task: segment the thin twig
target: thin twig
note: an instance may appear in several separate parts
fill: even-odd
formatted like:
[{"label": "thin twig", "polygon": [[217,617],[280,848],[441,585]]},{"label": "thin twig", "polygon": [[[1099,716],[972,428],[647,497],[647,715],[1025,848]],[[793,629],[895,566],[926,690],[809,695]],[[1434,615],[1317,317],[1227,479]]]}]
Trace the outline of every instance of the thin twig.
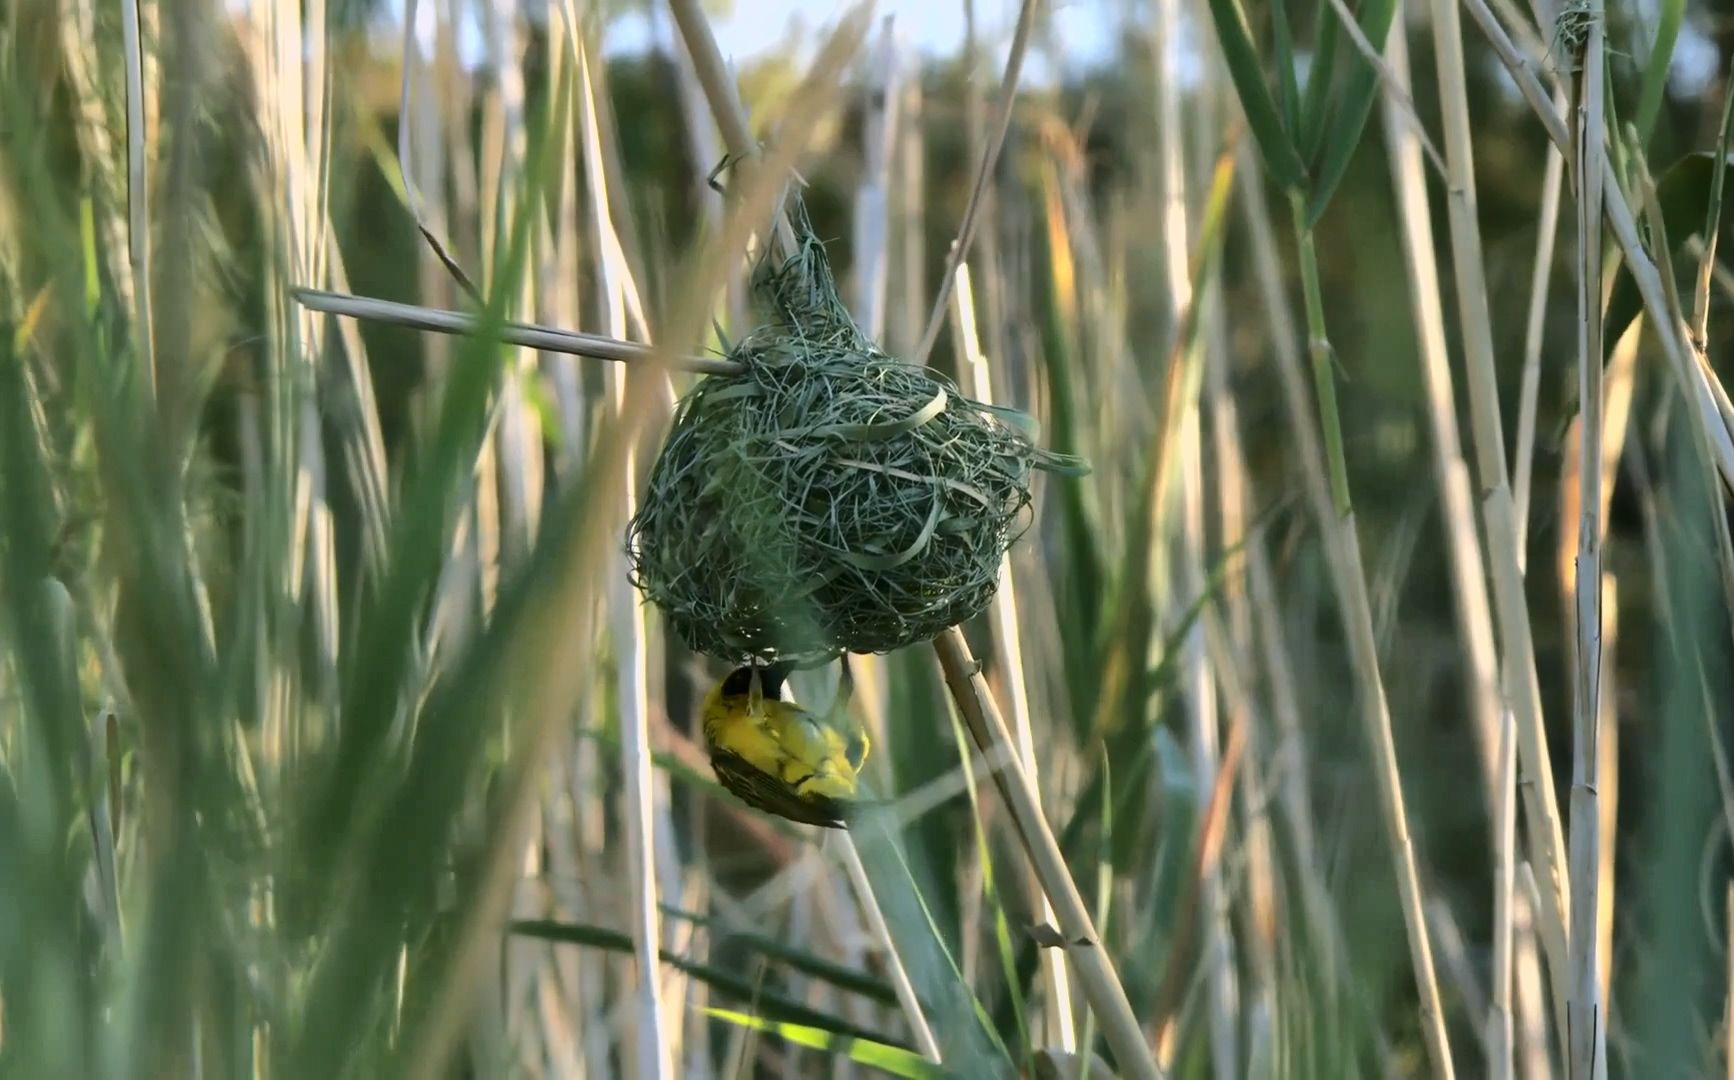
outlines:
[{"label": "thin twig", "polygon": [[1515,510],[1510,489],[1477,205],[1463,45],[1457,0],[1432,0],[1436,65],[1450,179],[1447,198],[1459,320],[1462,329],[1478,485],[1481,490],[1505,685],[1505,702],[1517,721],[1525,814],[1543,899],[1539,917],[1558,1002],[1563,999],[1565,928],[1569,923],[1567,899],[1562,891],[1566,870],[1563,831],[1558,813],[1536,669],[1531,624],[1519,561]]},{"label": "thin twig", "polygon": [[978,165],[973,186],[956,238],[947,255],[947,261],[939,280],[939,289],[925,331],[910,362],[924,365],[936,342],[945,318],[956,269],[967,256],[982,205],[1009,128],[1024,59],[1034,24],[1038,0],[1023,0],[1002,80],[992,136]]},{"label": "thin twig", "polygon": [[[1366,37],[1344,0],[1330,0],[1339,18],[1339,25],[1346,30],[1357,49],[1373,68],[1385,90],[1384,98],[1387,104],[1411,130],[1438,178],[1443,182],[1447,177],[1447,170],[1443,159],[1431,139],[1415,108],[1410,88],[1410,81],[1406,73],[1400,75],[1395,69],[1395,59],[1389,64]],[[1400,21],[1390,36],[1389,50],[1406,49],[1404,29]]]},{"label": "thin twig", "polygon": [[[518,321],[503,322],[495,336],[502,342],[572,355],[624,363],[666,362],[673,369],[710,374],[733,375],[743,372],[740,363],[716,358],[681,356],[663,359],[656,348],[637,343]],[[295,300],[312,310],[445,334],[469,336],[480,332],[480,319],[469,314],[323,290],[302,288],[292,290]]]}]

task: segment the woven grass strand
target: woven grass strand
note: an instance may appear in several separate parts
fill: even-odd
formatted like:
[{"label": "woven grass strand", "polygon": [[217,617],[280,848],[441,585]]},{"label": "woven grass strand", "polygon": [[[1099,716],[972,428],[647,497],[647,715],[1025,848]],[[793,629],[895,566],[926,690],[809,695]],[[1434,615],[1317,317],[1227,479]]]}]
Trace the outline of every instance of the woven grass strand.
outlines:
[{"label": "woven grass strand", "polygon": [[837,292],[824,251],[797,202],[791,202],[797,253],[775,269],[761,263],[753,287],[770,320],[730,350],[742,374],[706,378],[682,401],[627,537],[634,581],[693,650],[733,662],[828,659],[843,651],[878,654],[924,640],[985,610],[997,587],[1000,558],[1027,526],[1032,469],[1081,474],[1083,461],[1037,448],[1024,415],[970,400],[943,374],[894,359],[874,345],[853,321]]}]

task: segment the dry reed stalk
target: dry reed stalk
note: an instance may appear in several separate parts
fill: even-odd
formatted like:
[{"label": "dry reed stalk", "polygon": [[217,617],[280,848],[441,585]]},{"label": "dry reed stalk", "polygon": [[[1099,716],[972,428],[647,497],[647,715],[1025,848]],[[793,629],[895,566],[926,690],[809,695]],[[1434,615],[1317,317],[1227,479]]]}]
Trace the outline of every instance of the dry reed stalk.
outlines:
[{"label": "dry reed stalk", "polygon": [[[1003,362],[1007,351],[1004,295],[999,250],[999,224],[996,217],[997,198],[996,185],[990,180],[981,195],[973,245],[959,265],[968,266],[973,262],[977,269],[974,281],[978,289],[978,330],[984,341],[987,355]],[[979,162],[987,155],[993,134],[988,130],[989,115],[980,73],[982,69],[982,38],[975,0],[964,0],[964,33],[961,58],[964,76],[965,160]]]},{"label": "dry reed stalk", "polygon": [[1583,1078],[1604,1076],[1606,1027],[1598,978],[1601,820],[1598,791],[1601,757],[1598,747],[1602,682],[1602,434],[1604,418],[1602,271],[1602,161],[1604,153],[1604,14],[1600,0],[1587,0],[1585,33],[1576,56],[1568,58],[1574,68],[1571,170],[1576,196],[1579,405],[1579,518],[1575,580],[1576,663],[1572,784],[1570,796],[1570,992],[1567,1015],[1568,1075]]},{"label": "dry reed stalk", "polygon": [[[1160,0],[1154,5],[1151,36],[1154,55],[1160,210],[1169,309],[1176,338],[1197,315],[1197,293],[1210,287],[1207,281],[1194,281],[1189,238],[1186,158],[1183,146],[1182,89],[1178,74],[1181,9],[1179,0]],[[1184,396],[1175,403],[1180,512],[1176,558],[1168,576],[1161,565],[1168,537],[1161,525],[1152,533],[1151,604],[1171,626],[1181,605],[1202,594],[1206,586],[1200,381],[1196,376],[1185,380]],[[1239,1072],[1238,989],[1228,911],[1218,860],[1204,863],[1198,886],[1202,929],[1201,958],[1205,971],[1211,1068],[1218,1080],[1231,1080]],[[1202,620],[1190,627],[1180,645],[1180,665],[1194,780],[1204,791],[1214,791],[1220,767],[1216,684],[1206,652]],[[1153,671],[1161,662],[1162,634],[1151,634],[1148,661]],[[1212,124],[1216,111],[1196,102],[1200,129]],[[1165,517],[1167,508],[1158,504],[1152,510]],[[1201,355],[1192,362],[1202,367],[1207,361]]]},{"label": "dry reed stalk", "polygon": [[[1013,745],[1039,801],[1040,783],[1018,611],[1016,585],[1009,551],[1001,560],[999,584],[989,613],[1012,721]],[[991,363],[980,347],[970,270],[966,263],[956,267],[957,281],[953,291],[953,319],[959,336],[958,369],[962,391],[983,404],[994,403]],[[1060,950],[1041,950],[1039,957],[1044,995],[1044,1045],[1067,1052],[1076,1050],[1070,977]],[[1051,925],[1054,912],[1033,871],[1025,876],[1036,921]]]},{"label": "dry reed stalk", "polygon": [[[1177,1048],[1178,1020],[1189,985],[1195,982],[1189,967],[1193,959],[1193,942],[1202,921],[1207,931],[1203,947],[1208,950],[1208,911],[1200,913],[1209,882],[1216,878],[1227,842],[1233,793],[1246,748],[1246,728],[1237,726],[1229,728],[1219,765],[1206,792],[1193,839],[1190,864],[1178,904],[1172,947],[1166,959],[1154,1009],[1153,1027],[1157,1051],[1164,1067],[1168,1067]],[[1218,656],[1227,657],[1215,612],[1206,612],[1199,621],[1210,625]],[[1241,689],[1235,684],[1231,664],[1221,670],[1233,693]],[[1209,957],[1200,955],[1209,971]]]},{"label": "dry reed stalk", "polygon": [[[551,218],[539,228],[537,321],[571,328],[581,322],[580,290],[582,242],[575,155],[569,151],[565,129],[553,133],[560,149],[553,181],[556,187]],[[587,411],[583,385],[578,368],[545,350],[539,359],[541,370],[552,386],[559,417],[560,450],[556,460],[562,480],[570,477],[579,465],[587,427]],[[581,27],[575,0],[547,0],[549,45],[547,85],[560,88],[572,79]]]},{"label": "dry reed stalk", "polygon": [[[540,420],[526,399],[525,384],[536,373],[536,355],[519,345],[510,350],[497,392],[497,424],[493,446],[500,470],[493,480],[498,499],[498,566],[507,570],[529,554],[539,529],[545,481]],[[500,149],[496,197],[490,204],[496,220],[509,223],[522,212],[541,219],[540,209],[520,208],[528,154],[523,34],[515,0],[493,0],[483,5],[482,19],[492,81],[485,114],[498,118]],[[508,940],[502,959],[497,1020],[502,1056],[509,1056],[514,1045],[519,1055],[543,1053],[530,1006],[539,976],[549,958],[549,950],[530,940]],[[534,917],[542,906],[537,881],[543,876],[546,818],[538,801],[520,850],[520,867],[511,904],[515,918]],[[538,283],[535,272],[520,273],[508,312],[526,314],[534,310]],[[484,253],[490,278],[510,228],[495,231],[495,249]],[[484,527],[495,522],[493,513],[482,516]]]},{"label": "dry reed stalk", "polygon": [[[621,721],[622,817],[626,825],[632,932],[638,967],[636,1028],[638,1075],[671,1076],[681,1042],[679,1024],[670,1029],[665,1023],[657,957],[662,940],[657,881],[658,821],[667,827],[668,799],[659,798],[651,767],[648,728],[649,666],[645,611],[629,582],[622,551],[617,557],[610,596]],[[604,164],[595,84],[584,40],[575,38],[581,144],[587,179],[601,312],[608,337],[626,339],[628,295],[638,293],[615,230]],[[629,443],[623,451],[622,472],[626,516],[629,520],[637,508],[637,446]],[[608,370],[608,391],[616,411],[626,406],[626,376],[621,368]],[[666,373],[648,376],[653,386],[665,395],[673,394]]]},{"label": "dry reed stalk", "polygon": [[[1482,987],[1477,966],[1471,959],[1462,929],[1449,903],[1439,896],[1428,900],[1426,911],[1442,969],[1453,990],[1463,1012],[1473,1017],[1487,1016],[1491,1008],[1490,997]],[[1483,1055],[1487,1056],[1490,1047],[1483,1039],[1484,1029],[1481,1025],[1471,1025]]]},{"label": "dry reed stalk", "polygon": [[1489,1075],[1492,1080],[1512,1080],[1515,1076],[1514,1012],[1512,1004],[1516,894],[1516,843],[1517,763],[1514,718],[1509,710],[1503,710],[1500,729],[1498,764],[1494,794],[1494,841],[1495,853],[1491,989],[1485,1039]]},{"label": "dry reed stalk", "polygon": [[[894,181],[905,135],[902,122],[905,102],[902,48],[890,16],[884,20],[879,49],[869,69],[864,107],[863,148],[865,163],[858,193],[853,226],[855,291],[854,316],[871,340],[886,344],[890,291]],[[871,738],[883,741],[890,696],[885,659],[871,653],[850,658],[857,694]],[[908,208],[897,207],[906,222]]]},{"label": "dry reed stalk", "polygon": [[[1547,149],[1537,219],[1537,239],[1525,333],[1525,342],[1515,448],[1516,461],[1513,476],[1514,501],[1520,568],[1527,568],[1527,536],[1533,469],[1543,330],[1560,208],[1564,161],[1560,148],[1550,143]],[[1555,90],[1555,108],[1564,109],[1565,100],[1562,90]]]},{"label": "dry reed stalk", "polygon": [[1420,1000],[1420,1021],[1436,1075],[1448,1078],[1455,1075],[1441,1002],[1422,910],[1422,896],[1401,788],[1388,707],[1377,665],[1377,654],[1355,519],[1352,512],[1340,518],[1330,561],[1337,565],[1338,589],[1348,603],[1344,617],[1361,696],[1363,721],[1368,730],[1385,821],[1398,876],[1399,893]]},{"label": "dry reed stalk", "polygon": [[[397,149],[405,200],[426,243],[418,267],[427,272],[426,289],[438,297],[456,284],[475,299],[476,288],[449,253],[439,231],[447,215],[443,199],[430,206],[424,199],[421,181],[426,178],[436,192],[444,188],[445,165],[453,166],[462,200],[454,219],[460,225],[478,217],[473,183],[465,190],[466,165],[471,159],[466,141],[448,153],[445,140],[432,137],[438,129],[439,113],[415,87],[424,39],[432,36],[437,62],[452,59],[450,26],[458,17],[454,10],[443,20],[435,8],[421,9],[419,0],[409,0],[404,9],[399,108],[400,119]],[[465,639],[479,624],[481,613],[492,606],[498,544],[497,481],[494,429],[500,413],[497,402],[491,412],[462,510],[456,517],[447,557],[442,563],[432,606],[434,614],[425,631],[421,660],[430,678],[451,644]],[[438,407],[437,389],[450,358],[437,340],[428,354],[436,375],[423,402],[430,412],[421,419],[429,423]],[[445,70],[454,77],[437,82],[450,96],[463,100],[468,80],[459,74],[454,61]],[[348,314],[341,296],[336,307],[323,305],[296,289],[295,296],[304,308]],[[450,127],[454,139],[467,139],[467,123]]]},{"label": "dry reed stalk", "polygon": [[1564,889],[1566,868],[1564,845],[1535,667],[1533,639],[1518,554],[1517,527],[1507,468],[1475,192],[1473,154],[1458,6],[1449,0],[1432,0],[1433,31],[1450,182],[1447,191],[1452,257],[1471,408],[1471,419],[1500,640],[1506,702],[1517,723],[1526,821],[1543,900],[1539,916],[1557,1000],[1564,998],[1566,939],[1570,907]]},{"label": "dry reed stalk", "polygon": [[[344,452],[352,485],[361,508],[360,522],[366,566],[373,572],[381,572],[387,555],[387,536],[392,509],[388,466],[370,366],[359,329],[350,321],[336,321],[337,337],[348,377],[348,392],[354,396],[355,423],[344,435]],[[348,289],[347,274],[335,233],[328,224],[325,235],[326,257],[332,283],[339,289]]]},{"label": "dry reed stalk", "polygon": [[863,108],[863,168],[854,206],[854,290],[853,315],[870,340],[883,342],[887,319],[890,212],[892,166],[900,133],[902,70],[899,44],[892,16],[883,20],[879,45],[868,71]]},{"label": "dry reed stalk", "polygon": [[[528,552],[538,528],[544,489],[542,442],[539,420],[526,399],[525,385],[536,369],[534,353],[522,346],[513,346],[499,388],[496,451],[499,457],[500,565],[509,568]],[[507,222],[516,218],[525,177],[528,148],[523,38],[515,0],[489,0],[483,20],[494,79],[484,116],[498,124],[501,153],[497,160],[496,196],[487,203],[489,222]],[[536,282],[532,273],[521,274],[508,315],[534,311]],[[490,278],[505,233],[497,231],[495,247],[482,253]],[[524,210],[540,217],[540,208]]]},{"label": "dry reed stalk", "polygon": [[927,292],[927,279],[924,242],[926,211],[925,186],[925,160],[922,123],[923,109],[923,87],[920,78],[911,78],[904,83],[901,134],[896,150],[897,185],[894,192],[899,229],[895,240],[896,280],[898,284],[893,324],[887,335],[887,345],[892,346],[896,355],[910,355],[919,342]]},{"label": "dry reed stalk", "polygon": [[[1055,910],[1063,949],[1068,953],[1122,1074],[1148,1078],[1161,1076],[1103,942],[1093,924],[1025,772],[1015,756],[993,775],[1024,847]],[[960,630],[952,627],[933,641],[948,686],[973,739],[982,749],[1014,745],[1002,715]]]},{"label": "dry reed stalk", "polygon": [[1517,1073],[1527,1079],[1550,1080],[1552,1073],[1552,1060],[1549,1049],[1548,1024],[1550,1009],[1548,1002],[1549,991],[1544,979],[1534,911],[1539,901],[1530,866],[1526,861],[1519,864],[1518,883],[1513,900],[1513,958],[1512,973],[1515,1004],[1514,1027],[1516,1044],[1514,1058],[1522,1064]]},{"label": "dry reed stalk", "polygon": [[[1440,494],[1458,628],[1468,678],[1465,688],[1482,770],[1483,789],[1489,809],[1497,802],[1497,748],[1504,709],[1500,697],[1494,629],[1487,595],[1485,570],[1469,475],[1459,433],[1437,272],[1438,265],[1418,138],[1388,95],[1383,108],[1387,146],[1399,207],[1404,252],[1407,260],[1432,441],[1435,476]],[[1411,77],[1404,33],[1393,33],[1388,40],[1389,72],[1396,88],[1407,97]]]},{"label": "dry reed stalk", "polygon": [[[323,356],[326,321],[320,314],[295,308],[287,294],[294,282],[323,283],[330,226],[325,215],[328,159],[324,128],[329,90],[324,64],[325,6],[271,3],[255,11],[255,51],[259,129],[264,135],[266,190],[261,193],[271,234],[266,308],[279,349],[273,351],[272,387],[264,397],[269,499],[284,499],[291,508],[286,573],[272,585],[281,601],[306,599],[314,629],[318,685],[313,699],[330,704],[335,694],[338,644],[334,521],[326,497],[326,467],[318,402],[311,390]],[[273,672],[269,723],[281,727],[292,722],[289,695],[298,679],[285,664]],[[301,733],[286,728],[281,734],[292,758]],[[162,408],[174,410],[174,402],[162,401]]]},{"label": "dry reed stalk", "polygon": [[[752,159],[758,156],[758,141],[753,137],[744,106],[714,38],[699,0],[669,0],[669,7],[693,65],[695,73],[729,154],[741,160],[733,165],[734,169],[750,172]],[[795,235],[785,216],[778,212],[772,225],[777,243],[785,254],[795,251]],[[859,3],[843,18],[841,26],[864,21],[870,12],[870,4]]]},{"label": "dry reed stalk", "polygon": [[127,133],[127,181],[129,270],[137,341],[147,400],[154,402],[158,392],[152,291],[151,224],[148,178],[145,77],[139,0],[125,0],[121,3],[125,60]]},{"label": "dry reed stalk", "polygon": [[[406,201],[419,226],[436,237],[448,237],[455,226],[448,213],[449,189],[460,188],[468,157],[457,156],[442,122],[443,109],[453,108],[453,99],[463,94],[469,77],[455,62],[450,19],[443,17],[437,0],[419,0],[416,5],[406,5],[402,79],[398,129],[398,163]],[[453,306],[458,285],[432,244],[422,244],[417,250],[415,296],[438,309]],[[437,405],[437,388],[442,386],[451,363],[450,343],[438,337],[421,343],[428,374],[428,389],[413,400],[415,421],[422,432],[430,428]],[[423,51],[430,53],[430,91],[411,94],[412,80],[421,67]],[[447,184],[448,165],[453,173],[454,184]]]},{"label": "dry reed stalk", "polygon": [[1615,881],[1619,795],[1619,749],[1616,652],[1619,620],[1617,578],[1611,571],[1604,574],[1602,583],[1603,649],[1598,724],[1600,834],[1605,840],[1600,849],[1597,870],[1597,889],[1602,901],[1596,925],[1597,939],[1597,975],[1601,1002],[1612,1002],[1613,929],[1616,902]]},{"label": "dry reed stalk", "polygon": [[[1637,318],[1614,345],[1602,374],[1603,408],[1600,441],[1600,475],[1599,504],[1592,512],[1600,523],[1601,543],[1606,542],[1610,504],[1629,430],[1629,418],[1635,385],[1636,364],[1643,320]],[[1576,625],[1574,612],[1580,529],[1586,516],[1581,505],[1585,482],[1581,466],[1584,416],[1580,411],[1568,427],[1564,446],[1555,569],[1567,625]],[[1601,774],[1597,789],[1602,836],[1611,837],[1617,807],[1616,738],[1612,727],[1614,710],[1612,662],[1607,659],[1616,629],[1611,575],[1603,584],[1602,698],[1598,734]],[[1613,898],[1611,874],[1614,845],[1604,844],[1598,862],[1600,910],[1596,923],[1600,942],[1597,961],[1603,1001],[1608,999]],[[1571,654],[1576,657],[1577,644],[1574,640]]]}]

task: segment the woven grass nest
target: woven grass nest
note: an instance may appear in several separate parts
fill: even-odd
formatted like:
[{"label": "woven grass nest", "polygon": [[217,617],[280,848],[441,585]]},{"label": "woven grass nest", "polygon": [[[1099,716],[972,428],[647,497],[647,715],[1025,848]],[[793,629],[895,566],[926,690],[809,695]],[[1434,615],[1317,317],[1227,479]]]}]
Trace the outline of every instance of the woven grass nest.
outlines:
[{"label": "woven grass nest", "polygon": [[769,320],[728,352],[742,373],[707,376],[682,400],[627,536],[633,584],[655,604],[690,648],[728,662],[819,662],[847,652],[882,653],[925,640],[983,611],[996,591],[1002,554],[1026,527],[1033,468],[1080,476],[1089,469],[1082,459],[1039,449],[1028,415],[968,400],[942,373],[899,361],[870,343],[840,301],[824,250],[795,204],[797,253],[777,267],[760,263],[753,294]]}]

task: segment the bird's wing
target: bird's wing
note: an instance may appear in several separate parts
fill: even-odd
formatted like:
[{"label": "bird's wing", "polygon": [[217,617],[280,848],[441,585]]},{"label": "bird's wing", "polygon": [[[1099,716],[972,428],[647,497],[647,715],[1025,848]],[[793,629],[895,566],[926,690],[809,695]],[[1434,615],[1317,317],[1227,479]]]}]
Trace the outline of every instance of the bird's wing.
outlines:
[{"label": "bird's wing", "polygon": [[835,800],[822,796],[803,797],[796,794],[780,781],[767,775],[736,754],[719,747],[712,750],[711,759],[714,772],[722,785],[748,804],[793,820],[822,827],[843,828],[841,808]]}]

